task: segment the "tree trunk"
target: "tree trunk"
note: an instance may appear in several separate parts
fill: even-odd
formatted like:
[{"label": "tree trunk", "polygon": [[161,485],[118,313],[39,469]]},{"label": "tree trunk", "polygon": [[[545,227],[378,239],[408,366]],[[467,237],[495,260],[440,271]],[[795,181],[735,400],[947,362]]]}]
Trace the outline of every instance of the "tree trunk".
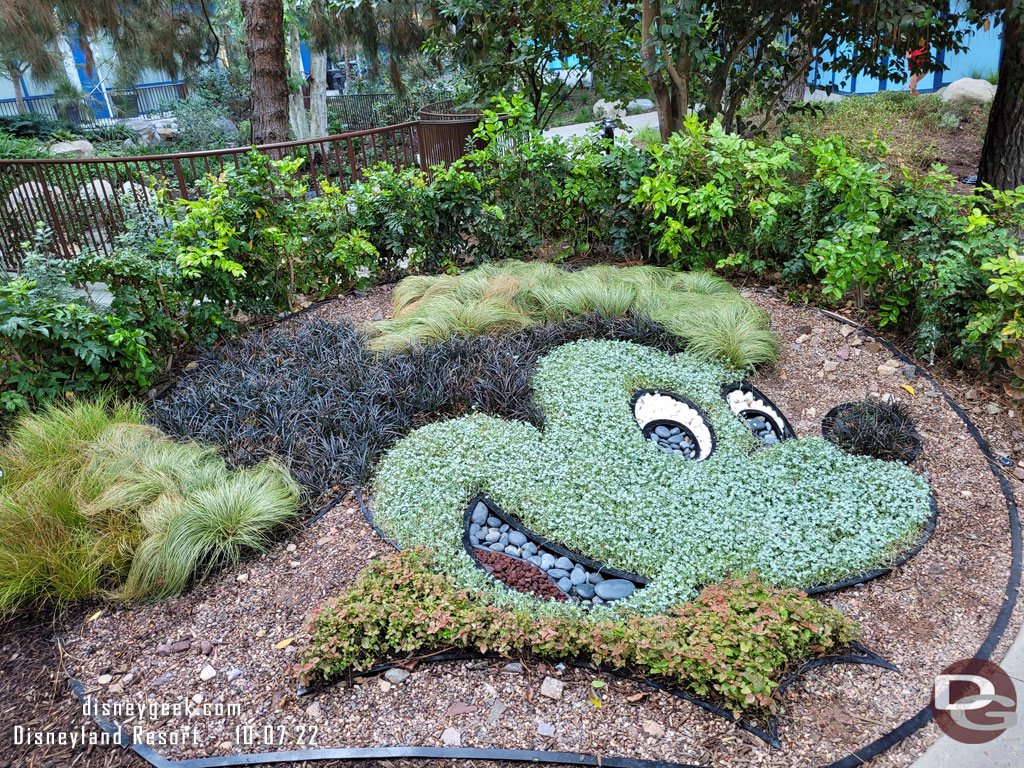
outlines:
[{"label": "tree trunk", "polygon": [[302,140],[308,138],[309,130],[309,125],[305,108],[302,87],[305,80],[301,54],[301,42],[297,23],[293,21],[288,27],[288,55],[290,71],[289,94],[288,100],[289,108],[289,122],[295,140]]},{"label": "tree trunk", "polygon": [[241,9],[245,20],[246,50],[251,79],[252,131],[251,140],[256,144],[274,143],[288,140],[288,86],[285,68],[285,51],[283,9],[282,0],[240,0]]},{"label": "tree trunk", "polygon": [[16,64],[11,63],[7,64],[8,76],[13,85],[17,112],[20,114],[27,112],[27,107],[25,102],[21,79],[22,71],[20,66]]},{"label": "tree trunk", "polygon": [[1004,22],[1003,45],[996,93],[991,107],[978,175],[980,182],[989,184],[998,189],[1013,189],[1024,184],[1024,17],[1006,12],[1003,16]]},{"label": "tree trunk", "polygon": [[664,144],[673,133],[681,129],[687,108],[689,94],[673,86],[667,77],[664,69],[660,70],[655,69],[654,64],[658,56],[652,27],[656,24],[661,12],[660,0],[643,0],[642,7],[641,34],[642,38],[641,53],[645,73],[653,94],[658,113],[661,140]]},{"label": "tree trunk", "polygon": [[310,127],[309,132],[310,138],[328,135],[327,96],[327,51],[322,50],[311,50],[311,68],[310,75],[311,79],[310,92]]}]

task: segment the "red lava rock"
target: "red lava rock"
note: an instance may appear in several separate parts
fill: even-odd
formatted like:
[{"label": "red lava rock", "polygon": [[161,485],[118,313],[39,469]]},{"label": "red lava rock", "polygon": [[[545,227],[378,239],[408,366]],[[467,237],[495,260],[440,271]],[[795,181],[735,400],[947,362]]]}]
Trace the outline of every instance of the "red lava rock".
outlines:
[{"label": "red lava rock", "polygon": [[541,570],[532,564],[497,552],[478,550],[476,554],[477,558],[488,572],[511,588],[544,599],[554,599],[558,601],[565,601],[567,597]]}]

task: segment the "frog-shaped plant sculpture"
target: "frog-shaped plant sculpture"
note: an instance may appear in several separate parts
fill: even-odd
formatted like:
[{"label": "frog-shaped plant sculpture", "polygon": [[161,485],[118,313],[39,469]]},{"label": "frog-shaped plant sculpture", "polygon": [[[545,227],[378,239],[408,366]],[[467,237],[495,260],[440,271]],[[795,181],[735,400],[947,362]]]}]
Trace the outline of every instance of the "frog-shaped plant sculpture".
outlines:
[{"label": "frog-shaped plant sculpture", "polygon": [[[576,611],[597,605],[650,614],[663,613],[693,597],[704,586],[753,570],[771,585],[806,588],[854,576],[892,561],[916,541],[931,514],[929,486],[907,465],[847,454],[820,437],[796,438],[782,415],[769,403],[734,395],[738,374],[727,367],[686,354],[671,355],[624,341],[581,341],[559,347],[540,360],[533,381],[536,400],[544,412],[544,429],[484,415],[472,415],[423,426],[403,439],[381,460],[372,491],[376,520],[401,546],[429,546],[441,568],[467,586],[490,590],[496,602],[548,611]],[[538,566],[544,554],[567,556],[552,578],[571,599],[556,601],[508,589],[480,567],[508,546],[514,559]],[[598,584],[610,574],[591,574],[600,563],[633,584],[603,600],[586,584]],[[557,547],[548,552],[537,541]]]}]

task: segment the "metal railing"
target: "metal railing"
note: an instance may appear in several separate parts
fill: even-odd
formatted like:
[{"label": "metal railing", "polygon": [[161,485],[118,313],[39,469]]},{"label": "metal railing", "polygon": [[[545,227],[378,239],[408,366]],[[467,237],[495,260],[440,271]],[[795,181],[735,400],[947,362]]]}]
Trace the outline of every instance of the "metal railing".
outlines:
[{"label": "metal railing", "polygon": [[[80,99],[70,103],[61,103],[52,95],[27,96],[23,99],[26,112],[41,114],[52,119],[65,121],[74,125],[107,124],[119,122],[124,119],[162,113],[170,102],[184,98],[188,92],[188,84],[183,82],[136,86],[130,88],[112,89],[87,93]],[[19,114],[17,100],[0,100],[0,115],[13,116]]]},{"label": "metal railing", "polygon": [[[251,146],[208,151],[111,158],[0,160],[0,261],[5,269],[17,270],[22,254],[21,243],[30,239],[38,221],[53,230],[55,253],[67,257],[89,249],[110,254],[114,236],[123,231],[131,203],[144,204],[153,196],[153,186],[165,186],[178,198],[195,199],[201,191],[196,182],[209,175],[218,176],[227,168],[242,166]],[[418,166],[425,169],[425,157],[419,153],[416,121],[307,140],[264,145],[254,148],[273,160],[299,156],[305,159],[301,172],[307,176],[312,193],[318,194],[324,181],[346,188],[360,179],[363,169],[384,162],[396,167]]]},{"label": "metal railing", "polygon": [[444,95],[443,91],[437,90],[410,92],[402,98],[391,92],[356,94],[340,94],[327,97],[328,116],[341,123],[348,130],[360,130],[414,120],[421,106],[437,99]]}]

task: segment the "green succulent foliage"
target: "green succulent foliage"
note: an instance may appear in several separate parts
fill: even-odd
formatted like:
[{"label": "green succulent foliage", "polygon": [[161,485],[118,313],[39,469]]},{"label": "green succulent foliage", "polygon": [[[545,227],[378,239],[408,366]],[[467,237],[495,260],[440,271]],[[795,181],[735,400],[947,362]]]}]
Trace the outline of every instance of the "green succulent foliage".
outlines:
[{"label": "green succulent foliage", "polygon": [[[462,545],[463,510],[476,493],[485,493],[532,530],[596,560],[653,579],[625,604],[633,611],[658,614],[694,596],[701,587],[753,569],[768,585],[805,588],[863,572],[888,561],[918,534],[930,514],[928,485],[905,465],[844,453],[821,438],[805,438],[767,447],[757,441],[721,398],[721,386],[738,378],[731,369],[683,353],[673,356],[626,342],[580,341],[557,348],[540,361],[534,379],[535,396],[545,415],[543,432],[526,424],[477,415],[429,425],[410,434],[383,457],[373,483],[377,521],[403,545],[428,545],[436,549],[438,563],[464,586],[490,591],[496,603],[563,614],[580,610],[571,604],[541,603],[531,597],[505,591],[474,565]],[[663,388],[690,398],[705,411],[718,440],[716,450],[703,462],[686,461],[665,453],[644,438],[629,408],[632,393],[642,388]]]}]

